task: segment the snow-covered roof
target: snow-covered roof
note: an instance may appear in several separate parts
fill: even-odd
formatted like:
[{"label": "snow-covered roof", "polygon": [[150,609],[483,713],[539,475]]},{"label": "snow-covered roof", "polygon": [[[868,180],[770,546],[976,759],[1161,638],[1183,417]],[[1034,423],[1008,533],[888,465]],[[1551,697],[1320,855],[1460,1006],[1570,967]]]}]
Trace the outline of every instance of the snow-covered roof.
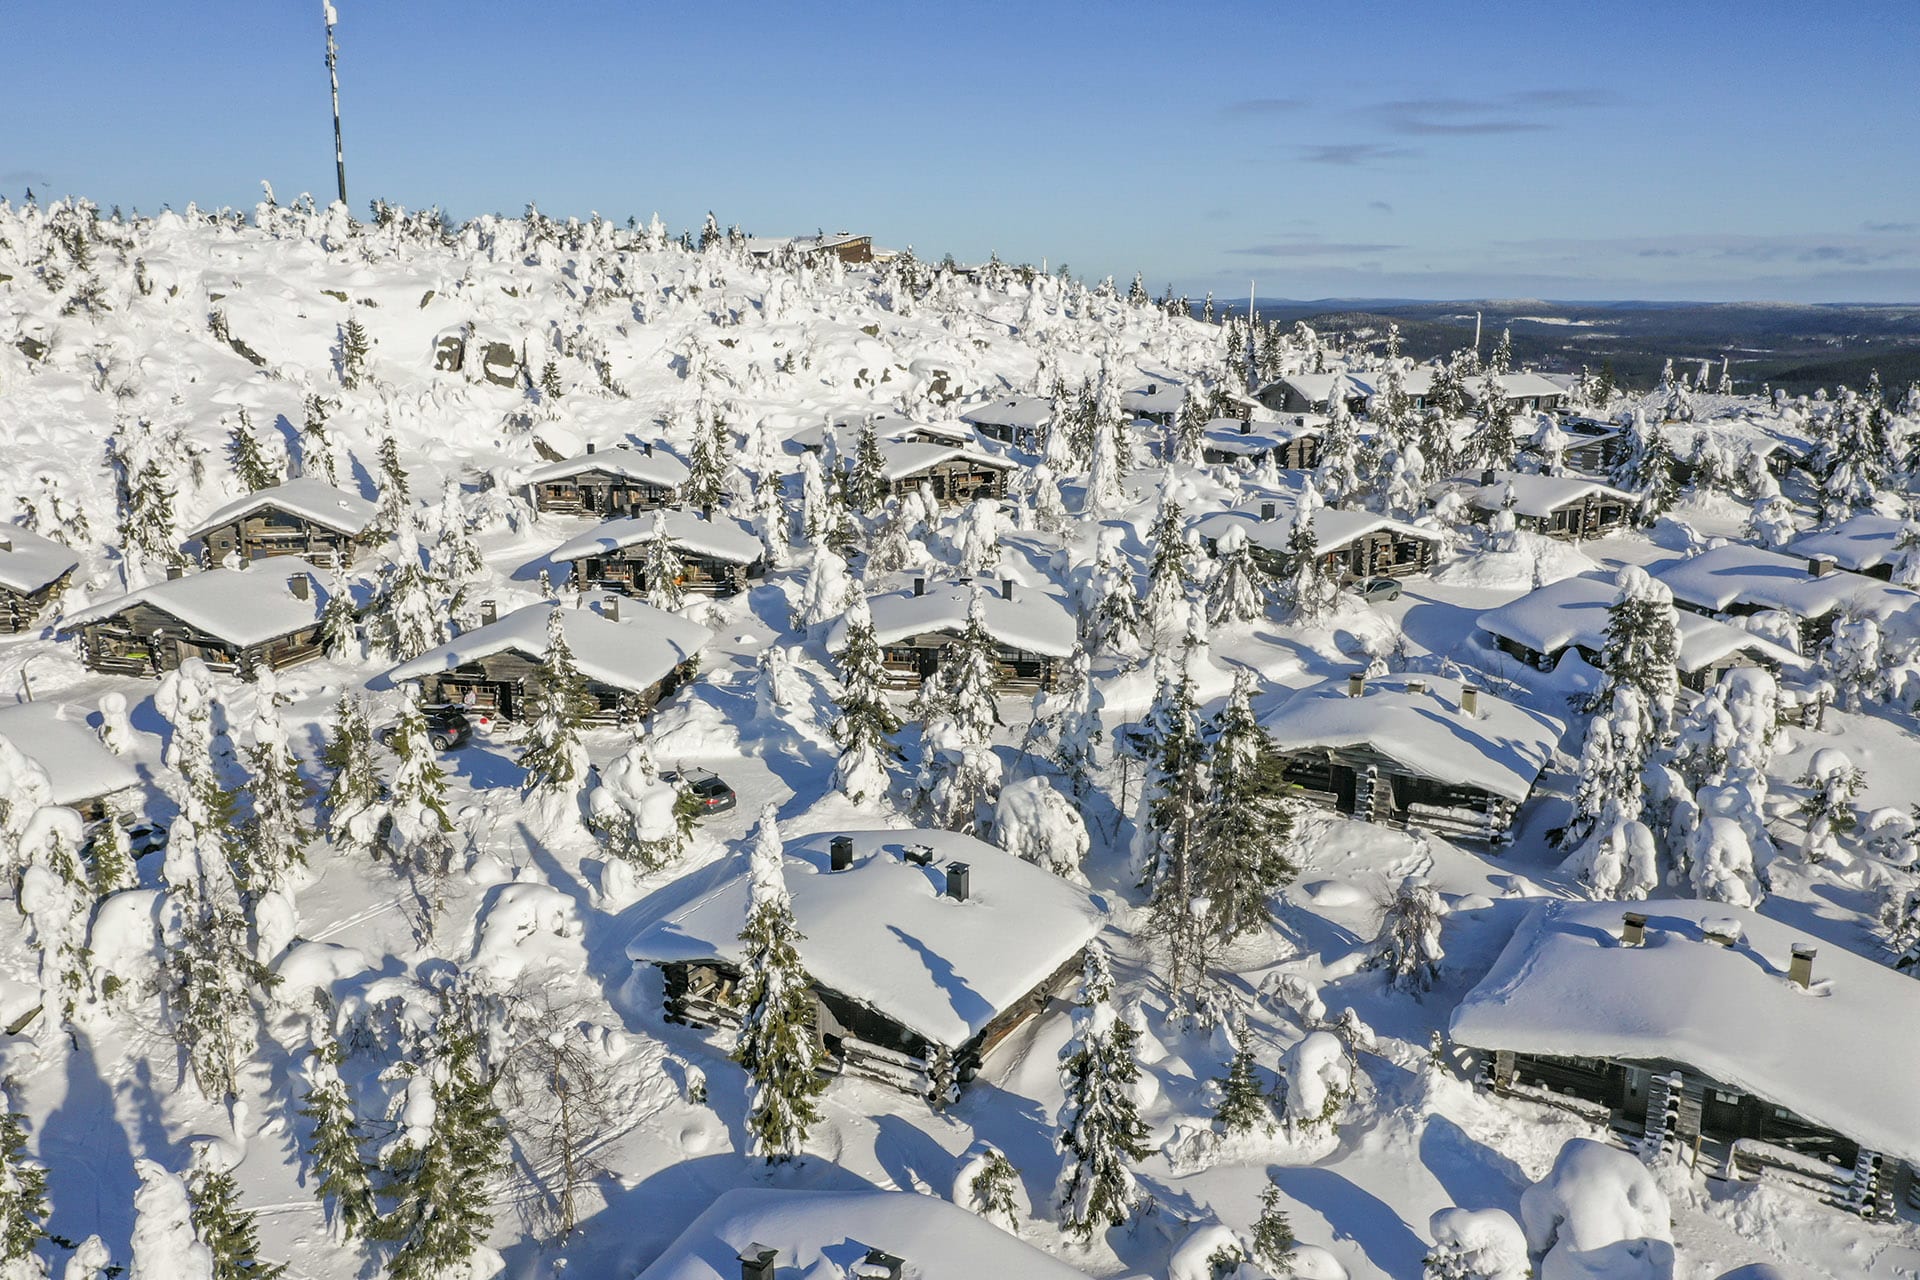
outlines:
[{"label": "snow-covered roof", "polygon": [[[1450,1029],[1455,1040],[1485,1050],[1681,1062],[1726,1085],[1750,1092],[1877,1150],[1910,1161],[1920,1160],[1920,1114],[1903,1073],[1887,1065],[1908,1062],[1920,1040],[1920,986],[1910,977],[1839,947],[1820,947],[1811,989],[1801,990],[1787,978],[1792,946],[1811,941],[1798,930],[1754,912],[1710,901],[1663,900],[1625,905],[1648,916],[1645,945],[1628,947],[1621,942],[1622,903],[1550,901],[1528,916],[1486,976],[1454,1012]],[[1736,921],[1743,936],[1731,949],[1705,939],[1703,924]]]},{"label": "snow-covered roof", "polygon": [[[1311,514],[1318,553],[1330,554],[1374,532],[1389,531],[1407,538],[1438,543],[1439,533],[1375,512],[1359,509],[1320,507]],[[1262,518],[1257,503],[1252,510],[1238,509],[1213,513],[1195,522],[1195,529],[1203,539],[1217,539],[1236,523],[1244,527],[1250,543],[1283,554],[1292,530],[1294,508],[1285,501],[1277,501],[1273,518]]]},{"label": "snow-covered roof", "polygon": [[1308,402],[1316,403],[1327,402],[1337,384],[1344,387],[1343,399],[1365,398],[1374,394],[1376,390],[1374,375],[1341,370],[1321,373],[1310,372],[1288,375],[1278,380]]},{"label": "snow-covered roof", "polygon": [[1479,481],[1471,483],[1466,493],[1468,503],[1479,510],[1495,512],[1503,509],[1507,489],[1512,490],[1516,515],[1537,519],[1549,519],[1554,511],[1581,501],[1594,494],[1628,504],[1637,504],[1639,499],[1624,490],[1594,480],[1571,476],[1556,476],[1495,470],[1481,473]]},{"label": "snow-covered roof", "polygon": [[1054,408],[1051,399],[1023,394],[1015,394],[964,407],[959,416],[962,422],[1019,428],[1038,428],[1053,420]]},{"label": "snow-covered roof", "polygon": [[[317,625],[328,599],[328,576],[298,557],[278,557],[237,569],[217,568],[162,580],[64,617],[60,625],[63,632],[111,617],[142,603],[202,632],[241,647],[259,645]],[[292,583],[297,577],[306,579],[306,598],[296,597]]]},{"label": "snow-covered roof", "polygon": [[8,544],[0,553],[0,586],[20,594],[34,594],[78,566],[78,557],[69,547],[14,524],[0,524],[0,543]]},{"label": "snow-covered roof", "polygon": [[133,767],[105,747],[93,731],[66,707],[51,703],[32,702],[0,707],[0,736],[47,773],[53,804],[70,806],[140,785],[140,779]]},{"label": "snow-covered roof", "polygon": [[197,538],[214,529],[268,508],[282,510],[349,537],[360,535],[376,514],[376,504],[317,479],[301,477],[250,494],[220,507],[187,532],[187,538]]},{"label": "snow-covered roof", "polygon": [[688,479],[690,472],[686,464],[665,449],[657,446],[650,451],[621,445],[605,450],[595,450],[537,468],[526,476],[527,483],[538,484],[598,471],[621,478],[665,488],[676,488]]},{"label": "snow-covered roof", "polygon": [[[749,564],[760,558],[763,548],[760,539],[743,523],[730,519],[707,520],[690,511],[676,509],[657,512],[659,526],[664,528],[667,539],[674,546],[696,554],[731,563]],[[611,520],[564,543],[550,554],[551,561],[565,562],[651,542],[656,528],[656,512]]]},{"label": "snow-covered roof", "polygon": [[1323,434],[1319,425],[1308,425],[1297,419],[1281,420],[1259,417],[1250,420],[1234,417],[1209,419],[1202,430],[1205,448],[1226,452],[1260,454],[1285,446],[1298,438]]},{"label": "snow-covered roof", "polygon": [[1679,558],[1648,567],[1651,575],[1668,587],[1677,601],[1713,611],[1725,611],[1736,603],[1754,607],[1785,610],[1802,618],[1816,618],[1849,606],[1881,618],[1920,605],[1920,595],[1840,568],[1814,577],[1809,559],[1768,550],[1743,543],[1727,543],[1690,558]]},{"label": "snow-covered roof", "polygon": [[[893,413],[871,416],[876,437],[884,446],[885,442],[952,444],[962,446],[979,444],[979,434],[967,422],[932,423]],[[830,431],[842,456],[850,456],[857,448],[867,420],[860,417],[838,417],[793,432],[783,440],[783,448],[790,453],[823,450]],[[921,437],[920,441],[908,441],[913,436]]]},{"label": "snow-covered roof", "polygon": [[[1619,592],[1611,578],[1583,575],[1551,583],[1477,617],[1476,625],[1482,630],[1543,654],[1552,654],[1573,645],[1597,652],[1603,649],[1609,608]],[[1784,666],[1799,667],[1804,661],[1789,650],[1751,632],[1699,614],[1677,610],[1678,668],[1689,672],[1703,668],[1736,651],[1745,651]]]},{"label": "snow-covered roof", "polygon": [[1897,545],[1902,535],[1915,524],[1907,519],[1866,513],[1851,517],[1828,528],[1804,533],[1788,544],[1787,550],[1798,556],[1831,558],[1839,567],[1856,571],[1866,571],[1895,558]]},{"label": "snow-covered roof", "polygon": [[[1527,797],[1565,729],[1557,719],[1479,691],[1477,715],[1467,716],[1461,709],[1462,681],[1444,677],[1391,675],[1367,678],[1362,696],[1350,697],[1345,677],[1297,690],[1264,718],[1263,727],[1281,751],[1364,746],[1403,765],[1411,772],[1446,784],[1472,787],[1518,803]],[[1409,687],[1424,681],[1425,689]]]},{"label": "snow-covered roof", "polygon": [[848,1191],[801,1191],[752,1186],[728,1191],[713,1200],[641,1274],[639,1280],[739,1280],[741,1252],[755,1243],[777,1250],[776,1275],[818,1277],[852,1275],[871,1248],[881,1250],[906,1262],[905,1274],[915,1280],[1083,1280],[1083,1274],[994,1225],[939,1196],[872,1189]]},{"label": "snow-covered roof", "polygon": [[1009,460],[976,448],[920,442],[882,441],[879,448],[883,459],[883,475],[890,482],[902,480],[952,460],[962,460],[992,469],[1006,471],[1014,469],[1015,464]]},{"label": "snow-covered roof", "polygon": [[[806,970],[818,984],[883,1013],[919,1036],[958,1049],[1068,961],[1100,930],[1102,914],[1086,891],[1042,868],[969,836],[942,830],[908,829],[816,833],[786,842],[784,871]],[[645,926],[626,947],[629,959],[652,962],[722,960],[738,964],[744,951],[739,936],[747,915],[748,885],[744,858],[737,858],[725,878],[692,902]],[[947,896],[945,866],[956,861],[971,867],[969,897],[963,902]],[[829,872],[829,842],[835,834],[851,838],[854,858],[848,871]],[[908,861],[906,853],[921,847],[932,851],[929,865]]]},{"label": "snow-covered roof", "polygon": [[535,603],[473,630],[393,668],[387,675],[395,683],[416,680],[511,650],[538,662],[547,651],[547,618],[556,609],[561,610],[561,627],[579,671],[591,681],[634,692],[652,687],[698,651],[711,637],[712,632],[683,618],[636,601],[602,598],[600,608],[618,612],[618,620],[595,608],[575,608],[549,602]]},{"label": "snow-covered roof", "polygon": [[[1566,388],[1538,373],[1522,370],[1499,375],[1497,380],[1506,397],[1511,400],[1540,397],[1565,397],[1568,393]],[[1478,379],[1469,379],[1466,388],[1470,397],[1478,393]]]},{"label": "snow-covered roof", "polygon": [[[996,640],[1017,649],[1049,657],[1068,657],[1078,640],[1074,614],[1058,597],[1016,583],[1012,600],[1005,598],[1001,580],[979,582],[988,628]],[[883,646],[929,632],[960,633],[967,625],[974,584],[965,582],[926,583],[922,594],[915,595],[911,588],[873,595],[868,602],[877,641]],[[828,650],[837,652],[845,640],[845,615],[834,623],[827,640]]]}]

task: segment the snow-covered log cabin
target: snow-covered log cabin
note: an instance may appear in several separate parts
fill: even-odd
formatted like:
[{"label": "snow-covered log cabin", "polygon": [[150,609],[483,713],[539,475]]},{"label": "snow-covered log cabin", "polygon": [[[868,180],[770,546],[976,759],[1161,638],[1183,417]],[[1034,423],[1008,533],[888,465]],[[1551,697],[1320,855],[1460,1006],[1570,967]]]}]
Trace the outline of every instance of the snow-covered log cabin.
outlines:
[{"label": "snow-covered log cabin", "polygon": [[0,708],[0,737],[46,774],[49,803],[74,809],[89,823],[105,817],[108,799],[142,785],[136,769],[104,746],[93,729],[84,723],[75,709],[54,703],[28,702]]},{"label": "snow-covered log cabin", "polygon": [[1920,603],[1920,593],[1890,586],[1878,579],[1836,568],[1831,560],[1820,556],[1802,558],[1741,543],[1726,543],[1695,556],[1665,561],[1647,568],[1652,577],[1669,587],[1677,606],[1699,613],[1746,616],[1777,609],[1798,620],[1803,653],[1826,637],[1839,614],[1850,610],[1885,622],[1904,614],[1912,620],[1901,625],[1908,630],[1920,620],[1913,612]]},{"label": "snow-covered log cabin", "polygon": [[646,515],[612,520],[559,546],[548,556],[553,563],[569,565],[575,590],[605,590],[639,598],[651,590],[648,563],[657,528],[662,530],[681,568],[679,582],[684,591],[720,596],[734,596],[764,574],[763,546],[759,538],[741,522],[728,519],[705,519],[685,510],[669,510]]},{"label": "snow-covered log cabin", "polygon": [[67,616],[60,625],[61,634],[80,633],[85,665],[96,671],[143,676],[174,670],[186,658],[201,658],[211,669],[248,676],[261,666],[282,669],[321,655],[321,617],[329,594],[322,571],[302,559],[284,556],[271,565],[240,569],[216,568],[191,574],[174,567],[165,579]]},{"label": "snow-covered log cabin", "polygon": [[1161,426],[1171,426],[1183,406],[1185,393],[1179,384],[1163,380],[1149,379],[1121,391],[1120,407],[1123,414],[1132,419],[1143,419]]},{"label": "snow-covered log cabin", "polygon": [[[1568,396],[1567,389],[1544,375],[1523,370],[1498,375],[1497,382],[1508,406],[1520,413],[1554,412],[1563,408]],[[1481,390],[1481,378],[1466,379],[1463,388],[1469,403],[1477,403]]]},{"label": "snow-covered log cabin", "polygon": [[1793,555],[1830,560],[1839,568],[1885,580],[1892,580],[1895,566],[1903,553],[1902,541],[1910,532],[1920,538],[1920,526],[1907,519],[1863,512],[1826,528],[1807,532],[1790,542],[1785,549]]},{"label": "snow-covered log cabin", "polygon": [[377,512],[374,503],[313,478],[297,478],[259,491],[221,507],[188,532],[187,538],[202,543],[204,561],[208,568],[226,563],[229,555],[245,561],[292,555],[320,566],[350,566],[363,544],[363,535]]},{"label": "snow-covered log cabin", "polygon": [[1493,470],[1487,470],[1466,487],[1465,498],[1479,519],[1488,519],[1510,506],[1518,527],[1561,539],[1578,540],[1598,537],[1628,525],[1640,504],[1634,495],[1598,481],[1579,478]]},{"label": "snow-covered log cabin", "polygon": [[1273,411],[1288,414],[1330,414],[1336,398],[1350,415],[1358,416],[1364,413],[1369,397],[1376,392],[1370,378],[1347,372],[1292,373],[1262,387],[1255,395],[1259,401]]},{"label": "snow-covered log cabin", "polygon": [[429,705],[459,704],[484,709],[509,722],[519,718],[527,677],[546,660],[548,614],[561,610],[561,629],[596,709],[594,718],[609,721],[645,714],[694,676],[699,649],[712,637],[707,629],[671,613],[611,594],[577,608],[544,602],[526,606],[502,618],[490,618],[491,602],[482,602],[482,625],[389,670],[387,680],[394,684],[418,682]]},{"label": "snow-covered log cabin", "polygon": [[1209,420],[1204,429],[1202,447],[1203,461],[1209,465],[1229,464],[1243,460],[1259,463],[1271,456],[1280,470],[1309,470],[1318,464],[1322,429],[1318,418],[1310,423],[1305,415],[1297,415],[1285,421],[1224,418]]},{"label": "snow-covered log cabin", "polygon": [[983,438],[1030,452],[1039,452],[1044,444],[1046,433],[1054,418],[1055,409],[1051,399],[1015,393],[963,408],[959,415],[960,421],[968,424]]},{"label": "snow-covered log cabin", "polygon": [[[1433,566],[1440,538],[1437,533],[1371,511],[1325,507],[1312,512],[1316,547],[1331,576],[1342,582],[1378,576],[1402,577],[1425,572]],[[1210,553],[1227,529],[1237,524],[1245,529],[1249,543],[1270,573],[1281,574],[1292,528],[1293,508],[1283,503],[1264,501],[1254,508],[1215,513],[1196,521],[1195,529]]]},{"label": "snow-covered log cabin", "polygon": [[1016,465],[1010,460],[966,446],[908,441],[883,441],[880,446],[883,459],[882,472],[891,493],[899,497],[926,487],[940,506],[960,507],[980,498],[999,500],[1007,496],[1007,477]]},{"label": "snow-covered log cabin", "polygon": [[1446,677],[1407,675],[1368,677],[1358,673],[1291,692],[1261,723],[1283,760],[1285,777],[1310,801],[1366,821],[1497,843],[1507,840],[1514,811],[1526,800],[1565,731],[1561,721]]},{"label": "snow-covered log cabin", "polygon": [[[873,595],[868,601],[875,633],[893,688],[916,689],[943,665],[951,648],[966,628],[976,583],[932,583],[918,576],[907,589]],[[1078,635],[1074,615],[1060,599],[1007,578],[994,583],[979,582],[988,629],[996,639],[1002,690],[1026,692],[1050,688],[1062,662],[1071,655]],[[845,643],[845,616],[835,621],[826,641],[829,652],[838,653]]]},{"label": "snow-covered log cabin", "polygon": [[[1597,666],[1604,648],[1609,609],[1619,592],[1611,577],[1578,576],[1551,583],[1502,606],[1482,612],[1475,621],[1501,651],[1542,670],[1552,670],[1571,649],[1590,665]],[[1761,667],[1778,676],[1783,669],[1803,670],[1805,663],[1799,655],[1756,634],[1700,614],[1680,610],[1677,616],[1679,645],[1677,665],[1681,685],[1696,692],[1705,691],[1726,670],[1737,667]]]},{"label": "snow-covered log cabin", "polygon": [[540,467],[527,476],[530,500],[538,511],[561,514],[591,514],[611,516],[672,505],[690,474],[686,464],[663,448],[647,442],[636,449],[623,444],[602,452],[589,443],[584,454]]},{"label": "snow-covered log cabin", "polygon": [[69,547],[13,524],[0,524],[0,634],[13,634],[27,629],[46,606],[61,592],[78,562],[78,557]]},{"label": "snow-covered log cabin", "polygon": [[1661,900],[1637,903],[1551,901],[1535,909],[1451,1019],[1451,1039],[1484,1054],[1487,1079],[1499,1091],[1589,1109],[1594,1119],[1641,1137],[1644,1156],[1671,1150],[1715,1178],[1798,1183],[1833,1203],[1874,1215],[1891,1212],[1895,1196],[1911,1196],[1920,1148],[1920,1120],[1905,1073],[1888,1065],[1907,1063],[1920,1039],[1920,991],[1911,978],[1838,947],[1816,947],[1796,929],[1760,914],[1710,901]]},{"label": "snow-covered log cabin", "polygon": [[711,1201],[640,1275],[638,1280],[773,1280],[777,1277],[858,1277],[865,1280],[1084,1280],[1083,1273],[1030,1245],[990,1221],[939,1196],[892,1190],[794,1190],[777,1187],[744,1187],[727,1191]]},{"label": "snow-covered log cabin", "polygon": [[[959,1083],[970,1080],[997,1043],[1043,1008],[1078,973],[1084,948],[1102,926],[1101,912],[1085,889],[973,837],[941,830],[903,829],[816,833],[786,842],[784,864],[802,962],[815,987],[815,1033],[837,1072],[867,1075],[913,1093],[926,1093],[932,1056],[943,1050],[951,1057]],[[749,889],[744,861],[737,858],[716,868],[716,881],[689,902],[644,926],[625,949],[630,960],[662,970],[666,1012],[674,1020],[701,1025],[736,1025],[741,1015],[737,999]]]},{"label": "snow-covered log cabin", "polygon": [[1628,441],[1624,432],[1618,427],[1588,418],[1570,418],[1564,425],[1567,441],[1560,458],[1562,467],[1591,474],[1606,474],[1625,455]]}]

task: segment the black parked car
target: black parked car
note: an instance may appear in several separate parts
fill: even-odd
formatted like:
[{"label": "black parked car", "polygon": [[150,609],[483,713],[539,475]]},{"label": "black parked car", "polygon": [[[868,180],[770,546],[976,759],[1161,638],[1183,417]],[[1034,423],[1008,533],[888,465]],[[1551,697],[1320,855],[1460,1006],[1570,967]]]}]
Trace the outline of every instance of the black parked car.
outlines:
[{"label": "black parked car", "polygon": [[[428,740],[433,749],[443,752],[457,749],[466,745],[473,737],[473,726],[464,710],[455,706],[423,707],[428,730]],[[375,732],[375,738],[382,745],[392,749],[392,742],[397,725],[386,725]]]},{"label": "black parked car", "polygon": [[735,791],[717,775],[705,769],[691,768],[682,770],[664,772],[661,776],[664,781],[675,784],[696,797],[702,804],[704,813],[715,813],[736,808],[738,801]]}]

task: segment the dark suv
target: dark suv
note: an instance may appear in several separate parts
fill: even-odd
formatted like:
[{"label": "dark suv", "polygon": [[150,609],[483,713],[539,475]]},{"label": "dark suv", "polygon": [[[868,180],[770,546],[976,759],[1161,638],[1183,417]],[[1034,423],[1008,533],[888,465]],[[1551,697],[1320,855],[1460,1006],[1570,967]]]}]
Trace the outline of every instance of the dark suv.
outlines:
[{"label": "dark suv", "polygon": [[[473,737],[473,726],[463,709],[455,706],[423,707],[428,740],[434,750],[443,752],[457,749],[466,745]],[[376,741],[390,749],[397,726],[388,724],[375,732]]]},{"label": "dark suv", "polygon": [[738,802],[736,792],[717,775],[705,769],[690,768],[662,773],[662,779],[677,786],[696,797],[702,803],[704,813],[717,813],[735,808]]}]

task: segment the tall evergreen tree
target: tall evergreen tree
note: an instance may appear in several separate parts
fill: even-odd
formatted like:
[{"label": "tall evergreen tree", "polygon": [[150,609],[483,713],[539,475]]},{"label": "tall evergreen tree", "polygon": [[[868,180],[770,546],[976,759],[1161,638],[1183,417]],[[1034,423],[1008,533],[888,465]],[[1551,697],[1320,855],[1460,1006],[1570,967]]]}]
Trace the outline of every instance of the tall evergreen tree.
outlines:
[{"label": "tall evergreen tree", "polygon": [[0,1172],[0,1275],[22,1278],[34,1274],[35,1248],[47,1236],[46,1219],[49,1211],[46,1168],[29,1156],[27,1149],[26,1115],[14,1109],[14,1083],[9,1080],[0,1092]]},{"label": "tall evergreen tree", "polygon": [[708,417],[696,415],[688,461],[689,477],[682,487],[681,498],[693,510],[708,510],[718,507],[723,496],[732,452],[732,438],[724,419],[716,413]]},{"label": "tall evergreen tree", "polygon": [[394,661],[407,661],[446,641],[448,616],[445,597],[425,564],[411,525],[401,530],[381,567],[373,598],[366,611],[368,635],[374,647]]},{"label": "tall evergreen tree", "polygon": [[858,514],[871,515],[878,511],[888,494],[889,488],[885,472],[885,459],[880,447],[875,421],[870,417],[864,422],[859,435],[855,455],[846,481],[846,492],[849,505]]},{"label": "tall evergreen tree", "polygon": [[1200,821],[1201,868],[1198,887],[1209,905],[1209,924],[1217,939],[1229,943],[1271,922],[1271,897],[1292,881],[1297,869],[1291,857],[1294,809],[1278,753],[1250,709],[1255,679],[1244,669],[1237,674],[1228,700],[1207,726],[1210,793]]},{"label": "tall evergreen tree", "polygon": [[373,752],[373,741],[366,700],[348,685],[337,702],[334,730],[323,749],[322,761],[330,775],[323,797],[323,832],[334,847],[350,853],[373,853],[378,820],[384,811],[381,780]]},{"label": "tall evergreen tree", "polygon": [[204,1144],[197,1150],[187,1189],[194,1234],[212,1255],[214,1280],[272,1280],[285,1272],[285,1264],[270,1264],[260,1257],[255,1213],[240,1207],[236,1178],[211,1144]]},{"label": "tall evergreen tree", "polygon": [[585,781],[589,760],[580,734],[594,707],[584,676],[579,671],[565,633],[563,608],[555,606],[548,613],[546,649],[542,660],[527,678],[524,713],[529,727],[519,762],[526,776],[525,787],[529,794],[552,796],[577,793]]},{"label": "tall evergreen tree", "polygon": [[1190,662],[1181,662],[1173,673],[1164,661],[1157,668],[1161,688],[1142,728],[1152,741],[1148,778],[1142,789],[1137,855],[1151,899],[1151,930],[1167,945],[1168,987],[1179,998],[1200,980],[1205,961],[1207,928],[1200,911],[1202,842],[1210,780]]},{"label": "tall evergreen tree", "polygon": [[221,840],[184,816],[173,824],[167,849],[165,875],[176,937],[168,958],[173,987],[170,1001],[191,1070],[204,1098],[228,1106],[237,1098],[239,1071],[255,1050],[259,1034],[250,989],[270,985],[272,975],[253,957],[247,922]]},{"label": "tall evergreen tree", "polygon": [[1639,495],[1641,499],[1640,516],[1644,522],[1650,522],[1669,509],[1678,497],[1677,461],[1661,427],[1636,410],[1626,433],[1627,443],[1626,451],[1610,473],[1610,481],[1617,486]]},{"label": "tall evergreen tree", "polygon": [[1207,592],[1207,621],[1214,626],[1252,621],[1265,615],[1268,593],[1272,590],[1271,578],[1255,554],[1245,529],[1236,524],[1221,534],[1216,543],[1217,561]]},{"label": "tall evergreen tree", "polygon": [[282,479],[246,409],[242,407],[238,412],[238,420],[229,435],[229,456],[237,479],[248,492],[256,492],[280,484]]},{"label": "tall evergreen tree", "polygon": [[840,715],[831,730],[841,753],[834,772],[834,786],[857,804],[885,797],[888,765],[899,756],[891,737],[901,726],[886,693],[886,670],[866,598],[861,594],[847,611],[845,641],[838,657],[842,689],[839,705]]},{"label": "tall evergreen tree", "polygon": [[301,452],[301,470],[303,474],[322,478],[329,484],[338,485],[337,465],[332,438],[327,428],[328,416],[334,406],[334,402],[316,394],[309,394],[304,401],[303,422],[300,430]]},{"label": "tall evergreen tree", "polygon": [[329,659],[343,663],[355,661],[362,657],[359,616],[350,588],[344,574],[336,570],[332,577],[320,620],[322,644]]},{"label": "tall evergreen tree", "polygon": [[340,384],[347,389],[358,389],[366,376],[366,364],[372,341],[359,321],[356,313],[350,313],[349,319],[341,331],[339,365]]},{"label": "tall evergreen tree", "polygon": [[401,864],[432,875],[443,871],[452,853],[453,822],[446,809],[446,775],[430,742],[427,722],[415,688],[407,686],[403,692],[400,713],[389,742],[397,761],[388,792],[387,811],[393,821],[387,838],[390,850]]},{"label": "tall evergreen tree", "polygon": [[326,1207],[329,1218],[347,1239],[363,1238],[377,1222],[370,1167],[360,1151],[362,1132],[351,1096],[339,1073],[346,1054],[332,1032],[332,1010],[325,998],[318,998],[312,1020],[312,1045],[304,1068],[307,1082],[301,1113],[313,1123],[307,1150],[314,1193]]},{"label": "tall evergreen tree", "polygon": [[992,729],[1002,723],[998,708],[999,671],[997,642],[987,623],[984,591],[976,585],[971,591],[967,623],[956,640],[949,645],[942,663],[942,712],[955,725],[966,745],[983,746],[990,740]]},{"label": "tall evergreen tree", "polygon": [[1055,1144],[1065,1157],[1056,1195],[1060,1227],[1086,1241],[1104,1227],[1123,1223],[1140,1197],[1129,1163],[1145,1158],[1148,1131],[1132,1094],[1139,1072],[1136,1056],[1137,1031],[1113,1009],[1114,985],[1104,949],[1097,941],[1088,947],[1074,1015],[1074,1036],[1063,1049],[1061,1071],[1065,1095]]},{"label": "tall evergreen tree", "polygon": [[1232,1135],[1259,1131],[1270,1134],[1275,1128],[1273,1112],[1254,1072],[1255,1063],[1244,1019],[1236,1019],[1234,1026],[1234,1050],[1225,1075],[1214,1079],[1220,1097],[1212,1118],[1222,1132]]},{"label": "tall evergreen tree", "polygon": [[1147,575],[1147,591],[1142,613],[1152,629],[1157,630],[1182,624],[1188,591],[1197,576],[1192,551],[1185,540],[1181,505],[1170,488],[1163,488],[1155,517],[1148,531],[1147,540],[1150,550]]},{"label": "tall evergreen tree", "polygon": [[680,608],[685,602],[684,578],[686,570],[669,534],[664,511],[657,511],[654,516],[643,564],[643,572],[646,583],[646,602],[654,608],[671,611]]},{"label": "tall evergreen tree", "polygon": [[745,944],[740,1000],[745,1012],[733,1056],[748,1074],[750,1106],[747,1124],[753,1139],[753,1151],[771,1164],[791,1160],[799,1151],[810,1127],[820,1119],[815,1101],[826,1085],[817,1070],[819,1054],[811,1024],[813,1014],[810,984],[796,948],[802,938],[795,925],[783,871],[784,855],[773,804],[763,809],[749,865],[750,883],[748,916],[739,939]]},{"label": "tall evergreen tree", "polygon": [[1280,592],[1283,603],[1291,619],[1298,622],[1315,622],[1331,610],[1337,600],[1338,590],[1319,548],[1313,512],[1305,507],[1296,508],[1285,547]]},{"label": "tall evergreen tree", "polygon": [[245,751],[250,773],[248,793],[252,802],[239,845],[246,851],[239,863],[242,892],[250,902],[268,893],[287,891],[297,868],[306,864],[306,846],[314,837],[303,811],[312,791],[301,775],[280,712],[291,700],[279,691],[275,672],[263,667],[256,675],[256,708],[252,745]]},{"label": "tall evergreen tree", "polygon": [[1287,1216],[1281,1207],[1281,1194],[1277,1183],[1273,1182],[1270,1177],[1268,1185],[1263,1191],[1260,1212],[1253,1227],[1250,1258],[1274,1277],[1291,1276],[1295,1270],[1292,1255],[1296,1241]]}]

